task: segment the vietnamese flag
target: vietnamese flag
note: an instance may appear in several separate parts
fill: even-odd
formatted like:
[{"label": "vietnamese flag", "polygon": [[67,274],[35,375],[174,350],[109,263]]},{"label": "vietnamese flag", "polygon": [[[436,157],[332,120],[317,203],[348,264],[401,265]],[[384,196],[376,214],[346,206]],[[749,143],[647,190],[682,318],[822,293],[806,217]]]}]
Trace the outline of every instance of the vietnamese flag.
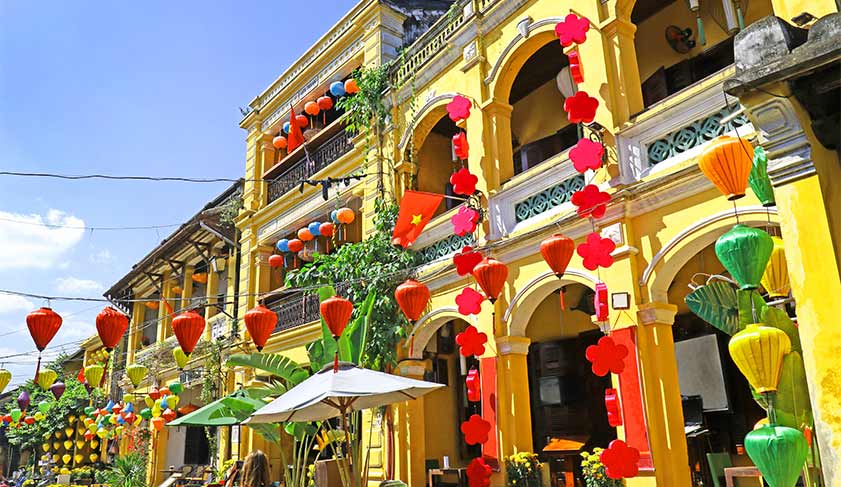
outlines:
[{"label": "vietnamese flag", "polygon": [[290,128],[287,137],[287,153],[291,153],[297,148],[304,143],[304,138],[301,129],[297,124],[296,115],[293,107],[290,106]]},{"label": "vietnamese flag", "polygon": [[426,224],[431,220],[443,199],[443,195],[432,193],[406,190],[400,203],[398,216],[392,237],[392,244],[407,248],[418,238]]}]

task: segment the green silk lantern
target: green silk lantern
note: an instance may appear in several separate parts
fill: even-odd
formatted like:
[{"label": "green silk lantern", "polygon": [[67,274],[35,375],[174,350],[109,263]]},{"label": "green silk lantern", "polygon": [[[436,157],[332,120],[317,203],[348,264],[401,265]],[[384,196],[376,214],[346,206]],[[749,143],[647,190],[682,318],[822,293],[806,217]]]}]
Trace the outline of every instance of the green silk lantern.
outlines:
[{"label": "green silk lantern", "polygon": [[715,252],[720,261],[742,288],[748,290],[758,288],[774,246],[772,238],[764,230],[748,227],[738,223],[731,230],[719,237],[715,244]]},{"label": "green silk lantern", "polygon": [[767,173],[767,157],[765,151],[761,146],[757,146],[754,150],[753,166],[749,175],[749,184],[753,192],[765,207],[775,206],[776,204],[772,186],[770,179]]},{"label": "green silk lantern", "polygon": [[744,445],[748,455],[757,467],[770,487],[793,487],[797,481],[806,460],[808,452],[808,446],[805,437],[799,430],[783,426],[773,426],[769,425],[752,431],[745,436]]}]

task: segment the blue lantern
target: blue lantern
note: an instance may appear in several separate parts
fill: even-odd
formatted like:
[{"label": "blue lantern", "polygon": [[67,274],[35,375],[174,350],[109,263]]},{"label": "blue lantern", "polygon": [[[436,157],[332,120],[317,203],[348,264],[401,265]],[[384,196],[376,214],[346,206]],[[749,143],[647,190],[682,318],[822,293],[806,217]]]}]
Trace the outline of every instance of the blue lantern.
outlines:
[{"label": "blue lantern", "polygon": [[330,218],[334,224],[338,224],[338,210],[333,210],[330,215]]},{"label": "blue lantern", "polygon": [[344,84],[340,81],[336,81],[330,85],[330,93],[336,97],[340,97],[346,95],[346,90],[345,92]]},{"label": "blue lantern", "polygon": [[168,396],[164,396],[161,400],[161,409],[165,410],[166,409],[169,407],[168,402]]},{"label": "blue lantern", "polygon": [[313,222],[308,225],[308,229],[312,234],[314,236],[320,236],[320,227],[321,223],[316,221],[317,222]]},{"label": "blue lantern", "polygon": [[113,400],[109,400],[105,408],[105,410],[111,412],[113,409],[114,404]]},{"label": "blue lantern", "polygon": [[290,128],[290,123],[291,122],[287,121],[283,123],[282,129],[285,134],[289,134]]},{"label": "blue lantern", "polygon": [[280,239],[276,244],[276,248],[281,252],[289,252],[289,246],[288,248],[289,240],[287,239]]},{"label": "blue lantern", "polygon": [[123,412],[128,413],[130,413],[134,411],[133,403],[128,403],[124,409],[123,408]]}]

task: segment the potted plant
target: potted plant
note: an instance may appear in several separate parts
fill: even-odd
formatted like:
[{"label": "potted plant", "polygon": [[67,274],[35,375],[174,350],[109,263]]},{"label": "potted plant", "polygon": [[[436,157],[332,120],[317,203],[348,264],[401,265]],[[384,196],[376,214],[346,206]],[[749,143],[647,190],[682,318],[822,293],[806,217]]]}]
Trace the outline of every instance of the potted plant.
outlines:
[{"label": "potted plant", "polygon": [[608,478],[605,471],[605,466],[600,460],[600,456],[603,450],[602,448],[594,448],[592,453],[582,451],[581,455],[583,458],[581,465],[586,487],[622,487],[622,481]]},{"label": "potted plant", "polygon": [[541,487],[542,466],[536,454],[529,452],[520,452],[507,457],[505,461],[507,482],[507,487]]}]

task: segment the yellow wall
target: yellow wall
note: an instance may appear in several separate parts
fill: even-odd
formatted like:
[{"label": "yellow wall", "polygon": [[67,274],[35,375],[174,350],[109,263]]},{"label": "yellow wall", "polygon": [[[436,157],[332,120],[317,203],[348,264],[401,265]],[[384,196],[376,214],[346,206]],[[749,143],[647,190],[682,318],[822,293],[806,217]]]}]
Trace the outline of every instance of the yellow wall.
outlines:
[{"label": "yellow wall", "polygon": [[517,141],[519,147],[552,135],[569,124],[563,109],[564,99],[557,87],[556,83],[553,79],[538,88],[513,105],[514,107],[511,118],[511,130]]},{"label": "yellow wall", "polygon": [[582,332],[591,331],[597,328],[592,322],[591,316],[581,311],[574,311],[570,308],[581,298],[586,288],[580,285],[571,285],[564,296],[566,309],[562,311],[560,307],[560,298],[558,294],[553,293],[542,301],[535,309],[527,327],[526,333],[533,343],[537,343],[575,337]]},{"label": "yellow wall", "polygon": [[[418,152],[416,163],[418,165],[417,182],[417,190],[438,193],[444,193],[451,173],[455,165],[452,161],[451,139],[432,131],[423,143]],[[443,212],[444,204],[438,208],[438,213]]]}]

